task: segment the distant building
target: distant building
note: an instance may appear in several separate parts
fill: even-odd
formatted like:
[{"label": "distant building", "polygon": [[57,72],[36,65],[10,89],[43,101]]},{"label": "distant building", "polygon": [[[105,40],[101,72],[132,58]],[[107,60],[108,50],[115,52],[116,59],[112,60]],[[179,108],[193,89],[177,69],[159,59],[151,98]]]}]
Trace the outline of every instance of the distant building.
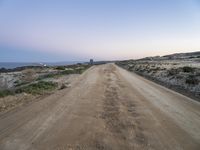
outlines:
[{"label": "distant building", "polygon": [[90,59],[90,65],[93,65],[93,59]]}]

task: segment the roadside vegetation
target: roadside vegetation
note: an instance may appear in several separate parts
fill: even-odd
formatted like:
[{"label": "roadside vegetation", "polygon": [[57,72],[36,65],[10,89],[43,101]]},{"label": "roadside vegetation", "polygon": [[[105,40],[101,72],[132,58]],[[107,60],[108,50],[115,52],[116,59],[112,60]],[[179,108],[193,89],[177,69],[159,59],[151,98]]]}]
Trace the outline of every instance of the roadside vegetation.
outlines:
[{"label": "roadside vegetation", "polygon": [[0,93],[0,97],[4,97],[10,95],[14,95],[16,93],[14,91],[10,90],[6,90],[8,89],[4,90],[1,90]]},{"label": "roadside vegetation", "polygon": [[117,65],[129,71],[134,72],[147,78],[158,83],[178,91],[191,97],[196,99],[200,99],[200,65],[195,56],[195,60],[193,62],[190,57],[189,60],[185,59],[178,59],[170,60],[172,59],[160,60],[146,59],[138,60],[134,60],[120,61],[116,62]]},{"label": "roadside vegetation", "polygon": [[14,92],[17,93],[21,93],[23,92],[31,94],[41,94],[45,92],[45,91],[49,91],[55,89],[57,86],[57,84],[53,82],[39,81],[40,82],[30,84],[25,86],[21,87]]},{"label": "roadside vegetation", "polygon": [[182,68],[183,72],[189,72],[187,73],[191,72],[194,72],[195,70],[195,68],[187,66],[185,66]]},{"label": "roadside vegetation", "polygon": [[40,81],[39,82],[33,83],[23,86],[20,87],[15,89],[5,90],[0,91],[0,97],[4,97],[9,95],[13,95],[21,93],[25,92],[23,93],[36,94],[43,94],[43,93],[48,91],[53,90],[57,87],[57,84],[52,82]]},{"label": "roadside vegetation", "polygon": [[[30,68],[23,70],[21,70],[21,74],[19,74],[19,77],[14,77],[18,75],[16,74],[15,73],[12,77],[14,81],[12,84],[11,88],[7,88],[2,90],[0,90],[0,97],[4,97],[21,93],[27,93],[35,95],[40,94],[57,89],[63,89],[68,87],[66,83],[62,83],[59,87],[57,82],[58,81],[54,82],[54,79],[58,79],[65,76],[72,74],[81,74],[91,66],[87,64],[75,64],[77,65],[59,66],[55,67],[37,68]],[[51,79],[53,81],[48,81],[47,79]],[[8,76],[7,73],[5,77]]]},{"label": "roadside vegetation", "polygon": [[2,69],[0,73],[0,113],[3,112],[10,110],[18,106],[22,106],[23,105],[31,102],[37,99],[42,96],[43,97],[47,96],[55,92],[56,91],[65,89],[71,86],[71,82],[75,79],[86,70],[91,66],[87,64],[77,64],[75,65],[60,66],[52,67],[36,67],[32,66],[22,67],[14,69]]},{"label": "roadside vegetation", "polygon": [[86,64],[84,65],[72,65],[68,66],[64,67],[66,66],[59,66],[54,68],[57,70],[57,71],[45,74],[38,77],[37,80],[43,80],[41,79],[51,78],[60,77],[64,75],[77,74],[81,74],[91,66]]},{"label": "roadside vegetation", "polygon": [[196,76],[191,75],[187,77],[185,83],[191,85],[198,85],[200,81],[198,79]]}]

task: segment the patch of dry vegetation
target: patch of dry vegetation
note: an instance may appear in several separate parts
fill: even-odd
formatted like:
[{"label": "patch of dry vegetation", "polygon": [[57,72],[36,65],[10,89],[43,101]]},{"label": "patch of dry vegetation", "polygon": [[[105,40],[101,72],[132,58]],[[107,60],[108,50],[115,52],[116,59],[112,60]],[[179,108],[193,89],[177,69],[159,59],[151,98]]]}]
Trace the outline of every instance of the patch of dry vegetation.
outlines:
[{"label": "patch of dry vegetation", "polygon": [[167,86],[168,87],[175,89],[182,90],[188,93],[190,93],[198,99],[200,98],[200,63],[195,61],[191,61],[191,58],[189,61],[185,60],[161,60],[157,61],[153,60],[130,60],[117,62],[116,64],[130,71],[134,72],[147,78]]},{"label": "patch of dry vegetation", "polygon": [[19,72],[15,72],[3,73],[0,74],[0,95],[4,95],[5,96],[10,94],[9,90],[12,89],[12,90],[18,88],[29,85],[31,83],[37,82],[39,81],[43,81],[47,79],[55,79],[59,78],[73,74],[81,74],[91,66],[87,64],[78,64],[76,65],[60,66],[54,67],[36,68],[30,68],[23,70]]},{"label": "patch of dry vegetation", "polygon": [[11,70],[10,69],[7,73],[5,69],[3,73],[0,73],[0,112],[3,111],[8,110],[22,104],[27,103],[33,99],[39,96],[44,96],[48,94],[48,95],[52,93],[57,90],[61,90],[67,88],[71,86],[70,84],[71,80],[77,78],[78,75],[81,74],[90,67],[90,65],[84,64],[79,64],[75,65],[61,66],[54,67],[34,68],[36,67],[31,68],[31,67],[26,68],[23,70],[11,72]]}]

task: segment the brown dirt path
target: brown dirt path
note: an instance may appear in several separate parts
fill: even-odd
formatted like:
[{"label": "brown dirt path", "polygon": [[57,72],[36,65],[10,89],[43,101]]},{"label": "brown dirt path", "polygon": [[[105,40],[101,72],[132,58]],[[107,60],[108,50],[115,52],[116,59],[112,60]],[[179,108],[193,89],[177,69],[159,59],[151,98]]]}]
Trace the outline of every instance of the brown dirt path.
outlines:
[{"label": "brown dirt path", "polygon": [[52,150],[83,149],[91,150],[96,149],[143,149],[155,149],[159,150],[167,149],[178,150],[183,149],[198,150],[200,147],[200,104],[188,98],[145,79],[137,75],[126,71],[112,64],[106,64],[92,67],[82,75],[73,83],[71,87],[58,92],[48,97],[24,107],[11,111],[0,116],[0,149],[4,150],[24,150],[28,149],[35,150]]}]

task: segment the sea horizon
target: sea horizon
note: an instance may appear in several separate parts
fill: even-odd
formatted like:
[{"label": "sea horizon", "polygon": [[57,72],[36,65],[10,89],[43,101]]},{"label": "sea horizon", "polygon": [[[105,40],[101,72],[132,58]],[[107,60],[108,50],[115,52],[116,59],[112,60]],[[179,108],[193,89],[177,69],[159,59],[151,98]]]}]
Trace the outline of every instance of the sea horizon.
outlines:
[{"label": "sea horizon", "polygon": [[14,68],[26,66],[42,66],[46,65],[47,66],[55,66],[70,65],[79,63],[83,63],[86,61],[62,61],[58,62],[0,62],[0,68],[12,69]]}]

